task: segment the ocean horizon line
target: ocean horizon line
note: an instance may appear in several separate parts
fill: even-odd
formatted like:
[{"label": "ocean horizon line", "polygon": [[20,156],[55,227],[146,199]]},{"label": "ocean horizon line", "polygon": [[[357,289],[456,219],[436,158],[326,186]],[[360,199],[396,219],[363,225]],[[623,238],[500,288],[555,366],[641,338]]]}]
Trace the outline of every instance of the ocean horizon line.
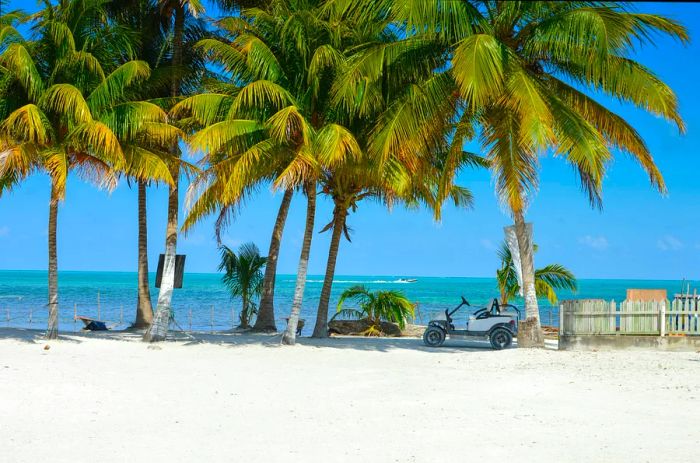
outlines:
[{"label": "ocean horizon line", "polygon": [[[457,276],[453,275],[447,276],[421,275],[413,274],[336,274],[333,281],[343,278],[417,278],[444,279],[461,279],[484,280],[494,280],[495,276]],[[700,278],[697,279],[684,277],[680,278],[654,278],[632,277],[583,277],[576,280],[589,282],[596,281],[631,281],[670,282],[681,282],[685,281],[689,283],[700,282]],[[83,273],[98,274],[111,274],[136,275],[137,271],[115,270],[59,270],[58,274],[79,274]],[[47,269],[0,269],[0,273],[20,272],[21,273],[47,273]],[[198,276],[204,276],[221,275],[221,272],[185,272],[185,275]],[[319,273],[308,273],[307,280],[319,277],[323,278],[325,274]],[[278,272],[277,277],[296,277],[296,273],[282,273]],[[156,271],[149,271],[149,276],[155,276]]]}]

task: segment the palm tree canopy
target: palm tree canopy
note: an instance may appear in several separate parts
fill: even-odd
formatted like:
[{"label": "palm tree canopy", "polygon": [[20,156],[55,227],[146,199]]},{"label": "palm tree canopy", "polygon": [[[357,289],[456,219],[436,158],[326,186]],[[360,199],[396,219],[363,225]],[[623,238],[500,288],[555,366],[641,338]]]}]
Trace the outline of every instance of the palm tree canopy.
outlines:
[{"label": "palm tree canopy", "polygon": [[[372,292],[362,285],[358,285],[345,290],[340,297],[337,308],[337,312],[342,315],[358,318],[369,318],[374,321],[383,320],[396,323],[403,329],[408,318],[413,317],[415,308],[414,304],[410,302],[402,292],[393,290]],[[359,309],[344,309],[343,306],[347,300],[352,301],[359,305]]]},{"label": "palm tree canopy", "polygon": [[221,259],[218,270],[224,272],[222,280],[228,289],[232,297],[254,297],[260,294],[264,275],[263,270],[266,263],[266,258],[261,256],[259,250],[255,244],[251,243],[247,243],[240,246],[237,253],[223,244],[220,248]]},{"label": "palm tree canopy", "polygon": [[[299,186],[308,181],[319,181],[323,190],[346,209],[354,209],[360,199],[371,198],[390,205],[398,200],[412,207],[424,203],[432,208],[438,200],[437,184],[443,164],[444,142],[440,145],[443,151],[424,149],[419,154],[401,146],[402,137],[392,139],[391,146],[372,146],[370,133],[382,127],[374,122],[385,111],[394,112],[392,93],[421,92],[414,84],[420,77],[432,81],[432,65],[421,66],[422,74],[410,72],[394,63],[387,71],[392,90],[382,97],[378,85],[361,92],[353,80],[364,67],[362,62],[376,58],[396,37],[388,32],[390,25],[382,11],[361,6],[361,15],[351,2],[299,2],[271,1],[263,8],[244,9],[241,15],[218,20],[221,38],[201,40],[198,47],[224,71],[219,80],[206,82],[209,93],[191,97],[176,106],[172,114],[200,129],[190,140],[191,149],[204,152],[205,171],[195,182],[188,195],[189,214],[182,228],[189,228],[204,215],[219,212],[217,226],[228,222],[228,217],[258,185],[268,182],[285,189]],[[446,195],[460,206],[470,206],[472,197],[468,190],[454,185]],[[377,95],[370,102],[352,97],[366,93]],[[392,118],[386,115],[381,124],[392,124]],[[464,165],[475,159],[465,155]],[[431,56],[424,49],[421,56]],[[429,82],[426,87],[440,86]]]},{"label": "palm tree canopy", "polygon": [[34,41],[17,40],[7,45],[0,55],[3,82],[0,109],[2,119],[0,133],[7,148],[0,159],[0,176],[12,175],[16,182],[38,170],[49,172],[60,200],[64,194],[69,170],[101,186],[115,187],[117,172],[123,171],[138,179],[172,182],[165,160],[167,147],[179,138],[181,133],[167,122],[167,114],[155,104],[134,100],[135,89],[149,79],[151,72],[147,63],[131,59],[134,54],[127,33],[106,16],[105,1],[61,2],[56,6],[48,6],[35,16],[34,28],[39,38]]},{"label": "palm tree canopy", "polygon": [[[688,32],[679,22],[659,15],[637,13],[627,4],[612,2],[511,2],[507,1],[383,0],[382,4],[405,36],[404,50],[411,50],[425,44],[440,45],[442,52],[434,54],[444,63],[434,69],[444,70],[443,89],[422,93],[419,106],[404,105],[404,110],[413,115],[399,120],[381,140],[395,133],[414,133],[413,141],[405,144],[415,151],[429,139],[424,130],[416,130],[425,115],[435,122],[444,121],[444,128],[436,131],[451,134],[453,149],[448,151],[447,165],[458,166],[464,141],[477,137],[492,169],[499,198],[514,212],[523,212],[538,186],[538,156],[548,152],[572,165],[591,204],[601,206],[602,184],[608,164],[615,152],[630,154],[648,174],[651,185],[665,193],[664,180],[642,138],[629,123],[597,101],[596,96],[604,95],[630,104],[674,123],[682,133],[685,129],[674,92],[650,70],[632,58],[637,47],[652,43],[662,33],[687,44]],[[376,65],[362,75],[364,79],[382,80],[381,66]],[[435,118],[433,114],[449,114],[445,107],[453,109],[451,117]],[[447,187],[454,177],[450,172],[442,184]]]}]

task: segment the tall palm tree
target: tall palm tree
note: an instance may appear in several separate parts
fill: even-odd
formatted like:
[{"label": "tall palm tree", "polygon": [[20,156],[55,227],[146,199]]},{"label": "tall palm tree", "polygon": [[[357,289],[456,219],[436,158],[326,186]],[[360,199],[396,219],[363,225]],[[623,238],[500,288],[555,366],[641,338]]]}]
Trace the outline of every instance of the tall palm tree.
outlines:
[{"label": "tall palm tree", "polygon": [[[426,205],[439,216],[442,202],[451,198],[458,206],[470,206],[472,197],[467,190],[452,184],[444,188],[445,194],[437,195],[445,167],[448,146],[443,128],[452,118],[456,99],[449,91],[449,80],[444,72],[435,72],[446,64],[439,45],[426,40],[409,43],[400,39],[399,31],[391,24],[384,8],[376,2],[349,1],[330,4],[327,9],[332,23],[347,22],[356,45],[343,56],[331,92],[332,106],[346,130],[337,130],[332,138],[343,141],[337,145],[347,153],[344,161],[324,170],[322,178],[323,190],[334,202],[333,220],[323,229],[333,231],[313,336],[320,337],[327,335],[328,308],[340,242],[343,235],[349,238],[346,222],[349,212],[354,211],[363,199],[373,199],[390,206],[398,202],[410,206]],[[481,164],[479,158],[460,149],[457,157],[459,166]],[[442,104],[424,104],[430,98]]]},{"label": "tall palm tree", "polygon": [[[546,266],[535,270],[535,280],[536,294],[538,298],[546,297],[550,304],[556,304],[558,299],[555,291],[564,289],[571,291],[577,291],[577,282],[575,277],[571,271],[559,264],[550,264]],[[515,266],[510,249],[505,242],[503,243],[498,251],[498,256],[501,262],[501,267],[497,271],[497,281],[501,297],[501,303],[506,304],[511,300],[515,298],[520,291],[520,287]],[[534,246],[534,250],[537,251],[537,246]]]},{"label": "tall palm tree", "polygon": [[[185,74],[199,76],[204,73],[204,62],[197,59],[197,55],[192,53],[191,43],[186,45],[186,39],[206,35],[204,27],[200,24],[196,28],[199,34],[192,34],[187,26],[192,20],[202,16],[205,12],[204,3],[200,0],[155,0],[160,12],[164,29],[169,32],[165,43],[169,45],[170,65],[170,96],[175,102],[192,83],[184,78]],[[175,274],[175,262],[179,221],[179,195],[178,190],[180,170],[180,164],[174,163],[171,167],[171,172],[174,182],[169,189],[163,277],[158,298],[158,305],[153,324],[144,335],[144,340],[150,342],[164,341],[169,326],[171,305]],[[258,5],[258,1],[218,0],[216,3],[225,8],[233,9],[245,5]],[[179,146],[174,142],[171,152],[173,156],[179,156]]]},{"label": "tall palm tree", "polygon": [[[687,43],[687,30],[677,22],[659,15],[639,14],[627,5],[609,2],[550,2],[460,1],[428,0],[419,3],[387,0],[382,5],[391,13],[396,25],[406,32],[406,47],[426,42],[441,44],[452,85],[448,87],[458,98],[454,119],[444,128],[453,138],[455,156],[447,157],[446,166],[457,165],[462,144],[477,135],[493,173],[497,194],[514,219],[520,253],[527,316],[519,332],[519,346],[543,346],[537,302],[533,256],[524,215],[538,187],[538,159],[542,154],[550,153],[570,164],[578,175],[581,186],[593,206],[601,206],[603,177],[615,150],[630,154],[648,174],[651,184],[661,192],[665,191],[664,181],[644,141],[629,123],[597,101],[591,94],[605,94],[671,121],[683,132],[684,126],[673,91],[650,70],[631,58],[637,46],[652,43],[656,34],[666,34]],[[409,121],[421,120],[422,113],[437,111],[445,103],[438,98],[428,98]],[[399,123],[390,132],[397,133],[407,130],[407,125]],[[442,184],[443,194],[454,175],[446,175]],[[421,143],[418,136],[413,143]]]},{"label": "tall palm tree", "polygon": [[[321,291],[313,337],[327,337],[328,310],[340,243],[343,236],[350,242],[350,236],[347,220],[350,213],[356,211],[362,201],[373,200],[385,205],[390,208],[397,204],[412,208],[423,205],[432,210],[440,209],[436,192],[442,172],[438,159],[432,158],[416,159],[417,164],[408,167],[392,155],[383,168],[376,168],[381,163],[368,149],[362,150],[358,141],[347,131],[341,146],[345,147],[352,146],[353,153],[345,154],[343,162],[332,165],[324,173],[322,179],[323,193],[332,199],[334,207],[331,221],[321,231],[332,231],[323,285]],[[452,185],[449,194],[449,198],[455,206],[469,208],[472,203],[471,193],[463,187]]]},{"label": "tall palm tree", "polygon": [[[131,32],[131,45],[137,58],[147,62],[152,70],[150,79],[142,85],[134,96],[146,100],[152,100],[167,108],[171,106],[172,84],[173,75],[178,74],[179,78],[186,81],[193,80],[192,72],[184,72],[181,66],[176,69],[168,55],[171,46],[170,27],[172,20],[170,14],[164,14],[163,5],[153,0],[127,0],[118,2],[114,1],[107,3],[107,9],[110,16],[116,23]],[[138,222],[137,299],[135,320],[131,327],[138,329],[148,328],[154,318],[149,285],[147,235],[148,237],[146,192],[151,179],[131,177],[137,185],[138,199]],[[168,175],[170,180],[177,164],[183,165],[176,152],[174,157],[171,145],[163,157],[172,167]],[[192,34],[202,26],[190,23],[187,33]],[[169,186],[173,186],[173,182],[169,182]]]},{"label": "tall palm tree", "polygon": [[315,222],[316,208],[316,190],[317,186],[315,181],[308,181],[304,187],[307,199],[307,204],[305,228],[301,248],[291,309],[287,325],[283,334],[282,343],[288,345],[294,345],[296,341],[296,336],[303,300],[312,240]]},{"label": "tall palm tree", "polygon": [[47,338],[56,338],[58,331],[58,294],[56,242],[58,205],[64,196],[68,173],[73,172],[102,186],[113,188],[116,184],[115,170],[124,169],[133,146],[123,146],[120,140],[148,132],[165,137],[171,132],[159,126],[146,126],[165,114],[154,105],[132,104],[127,102],[128,89],[149,76],[149,68],[144,62],[130,61],[120,65],[121,56],[115,56],[100,38],[108,35],[113,42],[115,32],[106,21],[100,1],[81,3],[60,2],[56,7],[47,6],[38,17],[36,28],[40,38],[36,41],[10,44],[0,55],[0,64],[5,70],[8,84],[3,95],[1,133],[7,148],[0,157],[0,178],[11,172],[20,179],[38,170],[47,172],[51,180],[49,223],[49,317]]},{"label": "tall palm tree", "polygon": [[225,245],[220,246],[221,260],[218,271],[224,271],[223,282],[229,290],[232,298],[240,297],[242,302],[240,314],[240,328],[250,328],[250,319],[258,311],[254,299],[262,293],[263,273],[262,268],[266,265],[267,259],[261,256],[257,247],[254,243],[247,243],[240,246],[237,254]]},{"label": "tall palm tree", "polygon": [[[188,21],[195,19],[205,12],[203,4],[200,0],[156,0],[156,4],[159,9],[163,29],[167,38],[163,43],[167,45],[166,53],[169,57],[170,100],[175,101],[181,96],[188,83],[184,77],[188,72],[196,75],[203,70],[203,63],[197,61],[189,52],[190,48],[185,46]],[[165,339],[169,326],[171,315],[171,306],[175,275],[175,264],[179,223],[179,191],[180,163],[171,163],[172,184],[169,188],[165,246],[165,254],[162,278],[156,311],[153,322],[144,335],[144,341],[157,342]],[[180,158],[179,145],[175,141],[171,147],[171,155],[175,158]]]},{"label": "tall palm tree", "polygon": [[[340,53],[335,47],[341,45],[331,32],[331,27],[320,15],[322,2],[292,4],[282,1],[271,1],[262,9],[243,10],[243,16],[226,18],[217,22],[225,39],[201,41],[200,47],[228,73],[221,81],[210,84],[211,93],[190,98],[176,107],[175,114],[193,118],[203,129],[191,139],[192,148],[207,152],[206,160],[209,167],[194,188],[202,187],[201,193],[193,204],[184,227],[188,227],[205,214],[219,211],[217,226],[226,224],[231,213],[246,195],[265,182],[271,182],[285,192],[271,240],[263,292],[256,329],[275,330],[273,298],[277,255],[290,200],[294,189],[303,188],[309,195],[319,173],[317,156],[324,145],[334,140],[321,135],[325,126],[333,123],[328,104],[334,65],[339,62]],[[305,244],[300,261],[308,260],[315,210],[315,199],[310,197],[305,235]],[[306,265],[301,265],[295,292],[297,302],[294,310],[299,311],[305,280]]]}]

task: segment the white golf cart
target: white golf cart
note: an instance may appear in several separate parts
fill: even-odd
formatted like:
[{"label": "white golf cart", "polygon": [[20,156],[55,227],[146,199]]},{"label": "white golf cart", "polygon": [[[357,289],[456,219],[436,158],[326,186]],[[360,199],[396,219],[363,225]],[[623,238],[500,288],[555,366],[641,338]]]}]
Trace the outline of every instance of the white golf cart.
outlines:
[{"label": "white golf cart", "polygon": [[[462,302],[452,310],[446,309],[444,319],[431,320],[423,336],[423,340],[426,345],[432,347],[440,347],[446,339],[481,340],[489,340],[493,349],[499,350],[509,347],[512,343],[513,338],[517,332],[517,327],[521,312],[514,306],[509,304],[500,305],[495,298],[485,307],[479,309],[472,313],[467,315],[463,313],[459,316],[455,315],[461,308],[474,309],[462,295]],[[467,325],[462,329],[455,325],[463,314]]]}]

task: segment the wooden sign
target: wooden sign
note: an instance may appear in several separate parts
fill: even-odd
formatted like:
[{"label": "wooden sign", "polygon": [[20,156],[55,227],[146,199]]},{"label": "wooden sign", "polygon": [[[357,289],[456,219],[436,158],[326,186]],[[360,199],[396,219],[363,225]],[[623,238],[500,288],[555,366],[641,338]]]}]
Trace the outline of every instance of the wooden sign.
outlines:
[{"label": "wooden sign", "polygon": [[[185,263],[186,255],[176,255],[175,268],[175,274],[174,289],[178,289],[182,288],[183,282],[184,269]],[[161,285],[165,254],[160,254],[157,268],[156,277],[155,287],[159,289]]]}]

